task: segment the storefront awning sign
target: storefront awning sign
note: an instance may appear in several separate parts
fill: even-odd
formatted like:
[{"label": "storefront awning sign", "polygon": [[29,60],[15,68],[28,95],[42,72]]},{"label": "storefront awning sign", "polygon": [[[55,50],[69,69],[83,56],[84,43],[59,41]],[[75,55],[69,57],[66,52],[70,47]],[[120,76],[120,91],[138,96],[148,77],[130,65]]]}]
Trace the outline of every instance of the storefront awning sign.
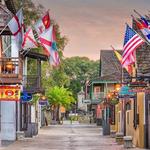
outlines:
[{"label": "storefront awning sign", "polygon": [[48,101],[49,100],[41,100],[40,99],[39,104],[43,106],[47,106],[49,104]]},{"label": "storefront awning sign", "polygon": [[0,101],[19,101],[20,99],[20,87],[18,86],[0,86]]},{"label": "storefront awning sign", "polygon": [[130,98],[131,97],[132,99],[135,95],[135,92],[131,92],[131,88],[127,86],[123,86],[123,88],[122,86],[119,92],[119,98],[125,97],[129,97]]}]

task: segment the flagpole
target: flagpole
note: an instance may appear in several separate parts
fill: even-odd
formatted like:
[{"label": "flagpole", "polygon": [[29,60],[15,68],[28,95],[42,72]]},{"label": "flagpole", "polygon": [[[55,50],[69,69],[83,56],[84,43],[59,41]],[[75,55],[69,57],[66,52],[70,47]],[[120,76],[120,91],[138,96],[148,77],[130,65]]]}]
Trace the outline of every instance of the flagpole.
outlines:
[{"label": "flagpole", "polygon": [[[31,48],[28,48],[26,51],[25,50],[21,54],[23,54],[24,57],[31,50]],[[25,53],[24,53],[25,52]]]},{"label": "flagpole", "polygon": [[2,53],[4,54],[11,46],[11,44],[5,49],[4,50]]},{"label": "flagpole", "polygon": [[0,31],[0,36],[6,28],[7,28],[8,24],[6,24],[4,28]]},{"label": "flagpole", "polygon": [[140,17],[141,17],[143,16],[134,9],[133,11]]}]

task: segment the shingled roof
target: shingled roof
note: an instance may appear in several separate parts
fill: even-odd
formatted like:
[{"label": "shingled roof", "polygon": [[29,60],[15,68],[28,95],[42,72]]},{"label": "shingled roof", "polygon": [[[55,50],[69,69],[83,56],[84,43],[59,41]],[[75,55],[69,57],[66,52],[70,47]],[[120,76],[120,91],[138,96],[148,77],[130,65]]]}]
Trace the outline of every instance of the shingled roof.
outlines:
[{"label": "shingled roof", "polygon": [[114,50],[101,50],[100,53],[101,68],[101,72],[100,76],[106,76],[116,73],[118,73],[118,75],[121,75],[121,65],[119,61],[116,57],[114,52],[112,51]]},{"label": "shingled roof", "polygon": [[[149,75],[150,77],[150,45],[149,45],[145,43],[146,44],[141,45],[136,51],[137,67],[138,65],[137,74],[140,75]],[[135,30],[144,38],[142,33],[141,32],[137,27],[134,20],[133,21],[133,29]]]},{"label": "shingled roof", "polygon": [[[121,82],[122,80],[122,68],[121,64],[115,54],[113,50],[101,50],[100,53],[100,64],[101,62],[100,75],[99,80],[112,81]],[[128,76],[129,76],[126,70],[123,69],[123,76],[125,80]],[[123,52],[120,50],[117,51],[121,54]]]}]

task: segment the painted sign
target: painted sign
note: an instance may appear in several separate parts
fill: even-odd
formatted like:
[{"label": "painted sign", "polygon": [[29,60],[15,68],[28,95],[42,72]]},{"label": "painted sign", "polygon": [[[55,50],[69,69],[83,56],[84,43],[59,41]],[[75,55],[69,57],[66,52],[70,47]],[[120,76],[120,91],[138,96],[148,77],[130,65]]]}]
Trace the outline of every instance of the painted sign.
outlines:
[{"label": "painted sign", "polygon": [[28,102],[32,100],[32,94],[25,92],[21,92],[21,98],[20,98],[22,102]]},{"label": "painted sign", "polygon": [[0,101],[19,101],[20,99],[20,87],[18,86],[0,86]]},{"label": "painted sign", "polygon": [[46,106],[48,105],[48,100],[40,100],[39,103],[39,105]]}]

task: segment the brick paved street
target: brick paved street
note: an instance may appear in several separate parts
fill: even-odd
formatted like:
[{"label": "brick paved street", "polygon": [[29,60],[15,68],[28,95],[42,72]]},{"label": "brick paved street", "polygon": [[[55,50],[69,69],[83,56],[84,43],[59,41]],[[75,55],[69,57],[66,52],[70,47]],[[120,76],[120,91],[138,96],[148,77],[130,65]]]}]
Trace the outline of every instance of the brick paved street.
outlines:
[{"label": "brick paved street", "polygon": [[[108,136],[102,136],[102,129],[99,128],[94,125],[83,125],[75,124],[69,125],[71,124],[67,123],[64,125],[55,125],[47,127],[42,128],[39,133],[39,135],[33,138],[29,138],[22,141],[18,141],[6,147],[1,148],[1,149],[6,150],[123,150],[123,146],[118,145],[115,143],[115,139],[113,139]],[[136,150],[136,148],[133,149]]]}]

